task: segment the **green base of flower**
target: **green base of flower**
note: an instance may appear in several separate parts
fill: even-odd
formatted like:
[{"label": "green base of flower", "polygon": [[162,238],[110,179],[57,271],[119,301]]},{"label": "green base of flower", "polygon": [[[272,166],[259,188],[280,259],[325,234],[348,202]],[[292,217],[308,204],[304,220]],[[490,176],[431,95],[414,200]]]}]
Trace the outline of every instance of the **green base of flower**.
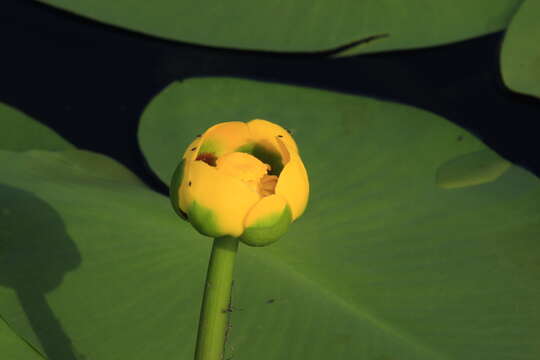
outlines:
[{"label": "green base of flower", "polygon": [[274,243],[287,232],[289,226],[292,220],[292,213],[289,205],[286,205],[282,213],[277,213],[262,219],[246,229],[240,238],[241,241],[247,245],[259,247],[266,246]]}]

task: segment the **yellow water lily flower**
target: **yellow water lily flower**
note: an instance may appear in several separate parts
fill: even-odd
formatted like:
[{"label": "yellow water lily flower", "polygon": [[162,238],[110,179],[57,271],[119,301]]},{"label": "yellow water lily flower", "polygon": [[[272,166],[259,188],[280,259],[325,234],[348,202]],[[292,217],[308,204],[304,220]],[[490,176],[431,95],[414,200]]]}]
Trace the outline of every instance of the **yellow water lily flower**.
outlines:
[{"label": "yellow water lily flower", "polygon": [[188,221],[203,235],[214,237],[230,236],[238,238],[246,244],[254,246],[264,246],[275,241],[285,233],[290,223],[296,220],[305,210],[308,201],[309,191],[308,176],[294,140],[287,130],[277,124],[261,119],[256,119],[248,122],[222,122],[211,127],[203,134],[198,136],[187,148],[172,178],[170,190],[170,196],[173,207],[180,216]]}]

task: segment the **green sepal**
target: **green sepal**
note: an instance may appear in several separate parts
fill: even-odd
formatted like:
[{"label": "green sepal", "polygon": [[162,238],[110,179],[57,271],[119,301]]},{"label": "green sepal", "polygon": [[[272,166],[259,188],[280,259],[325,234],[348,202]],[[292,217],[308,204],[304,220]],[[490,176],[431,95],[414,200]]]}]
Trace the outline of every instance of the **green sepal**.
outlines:
[{"label": "green sepal", "polygon": [[182,160],[176,168],[172,176],[170,184],[169,193],[169,197],[173,208],[176,213],[183,219],[188,221],[187,214],[180,209],[179,200],[179,194],[178,194],[182,181],[184,164],[185,162],[183,158]]},{"label": "green sepal", "polygon": [[284,235],[288,229],[289,224],[292,222],[292,212],[288,204],[287,204],[281,213],[273,214],[256,222],[251,226],[246,228],[239,239],[247,245],[252,246],[260,247],[269,245],[277,241],[280,237]]},{"label": "green sepal", "polygon": [[214,211],[201,205],[197,202],[193,201],[189,207],[188,212],[188,217],[189,221],[197,231],[203,235],[215,238],[224,236],[225,234],[219,228],[216,215]]}]

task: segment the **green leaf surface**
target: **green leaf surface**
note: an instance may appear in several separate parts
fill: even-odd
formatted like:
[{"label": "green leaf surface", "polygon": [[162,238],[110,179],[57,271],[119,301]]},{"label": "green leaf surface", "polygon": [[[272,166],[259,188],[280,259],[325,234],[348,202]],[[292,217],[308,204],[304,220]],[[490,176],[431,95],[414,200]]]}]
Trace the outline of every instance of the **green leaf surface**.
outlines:
[{"label": "green leaf surface", "polygon": [[[89,359],[190,359],[193,353],[201,298],[211,242],[175,215],[166,198],[139,185],[115,183],[90,182],[71,166],[62,153],[38,151],[19,153],[0,151],[0,165],[8,171],[0,173],[0,195],[3,200],[0,224],[3,232],[0,262],[0,312],[18,334],[50,358],[56,360]],[[271,253],[243,246],[240,250],[233,297],[234,312],[227,352],[238,359],[315,358],[328,358],[337,355],[398,356],[402,359],[433,359],[432,352],[379,321],[297,271]],[[96,163],[113,161],[96,154]],[[361,334],[363,342],[356,341]]]},{"label": "green leaf surface", "polygon": [[5,321],[0,318],[0,351],[2,359],[17,360],[43,360],[45,359],[27,343],[13,332]]},{"label": "green leaf surface", "polygon": [[23,151],[33,149],[56,150],[64,150],[74,148],[70,143],[58,135],[52,130],[21,112],[5,104],[0,103],[0,150]]},{"label": "green leaf surface", "polygon": [[436,184],[444,188],[457,188],[482,184],[493,181],[506,172],[511,165],[511,163],[497,155],[496,153],[488,149],[487,149],[459,156],[450,160],[438,168]]},{"label": "green leaf surface", "polygon": [[[112,181],[108,168],[118,166],[114,161],[100,155],[74,151],[69,153],[37,151],[23,153],[0,152],[0,164],[4,170],[0,174],[2,253],[0,260],[0,313],[18,333],[52,360],[91,359],[160,359],[189,358],[194,345],[199,307],[209,242],[197,234],[173,213],[167,198],[129,180],[133,175],[128,172]],[[83,160],[78,167],[71,165],[77,158],[77,152]],[[93,156],[93,162],[86,161]]]},{"label": "green leaf surface", "polygon": [[509,88],[517,92],[540,97],[540,6],[540,2],[536,0],[526,0],[521,6],[513,18],[504,39],[501,55],[501,66],[502,76],[505,83]]},{"label": "green leaf surface", "polygon": [[357,45],[347,51],[348,55],[358,53],[432,46],[461,40],[504,29],[511,16],[522,0],[471,0],[435,1],[411,0],[407,1],[393,0],[376,1],[360,0],[335,1],[329,0],[259,1],[233,0],[225,2],[218,0],[201,1],[197,0],[160,0],[156,1],[130,0],[109,1],[105,0],[38,0],[41,2],[110,24],[168,39],[210,46],[255,50],[291,52],[313,52],[337,49],[345,45]]},{"label": "green leaf surface", "polygon": [[[292,130],[310,177],[311,197],[306,212],[277,244],[261,249],[240,249],[235,303],[242,310],[233,314],[234,328],[230,344],[235,349],[233,358],[380,359],[506,359],[510,358],[535,359],[540,355],[540,307],[540,180],[526,170],[508,163],[467,131],[429,112],[398,104],[313,89],[227,78],[201,78],[170,85],[149,104],[141,119],[139,141],[148,162],[164,182],[168,183],[177,160],[195,136],[217,122],[268,119]],[[442,186],[457,180],[460,187]]]}]

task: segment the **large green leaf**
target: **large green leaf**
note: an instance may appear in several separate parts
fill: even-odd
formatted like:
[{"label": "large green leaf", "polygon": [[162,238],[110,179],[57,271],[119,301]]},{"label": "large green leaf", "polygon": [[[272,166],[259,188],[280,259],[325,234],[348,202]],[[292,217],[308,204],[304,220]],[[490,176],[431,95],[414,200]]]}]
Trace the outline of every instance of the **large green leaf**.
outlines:
[{"label": "large green leaf", "polygon": [[4,234],[0,262],[0,313],[20,335],[54,360],[91,359],[162,359],[185,358],[192,348],[196,330],[198,306],[209,242],[187,231],[185,224],[177,219],[166,198],[130,180],[133,175],[124,169],[111,176],[110,168],[120,169],[120,165],[108,158],[87,152],[71,151],[67,153],[57,152],[31,151],[24,153],[0,152],[0,163],[3,169],[0,176],[0,195],[3,211],[0,224]]},{"label": "large green leaf", "polygon": [[333,49],[360,41],[366,41],[347,53],[369,52],[429,46],[452,42],[500,30],[506,26],[510,17],[522,0],[468,0],[438,1],[410,0],[405,2],[400,0],[369,1],[365,0],[348,0],[344,1],[322,0],[260,1],[232,0],[225,2],[218,0],[201,1],[197,0],[161,0],[155,1],[133,0],[78,0],[38,0],[45,3],[110,24],[169,39],[211,46],[258,50],[293,52],[313,52]]},{"label": "large green leaf", "polygon": [[[164,182],[168,181],[185,148],[195,136],[214,123],[225,121],[247,121],[254,118],[268,119],[293,130],[310,176],[312,195],[307,211],[281,241],[267,248],[243,250],[240,256],[237,305],[245,310],[235,313],[235,327],[247,333],[237,333],[232,339],[238,358],[381,359],[407,358],[458,359],[482,358],[489,359],[536,359],[540,354],[540,310],[540,181],[524,169],[509,164],[467,131],[431,113],[399,104],[312,89],[226,78],[202,78],[173,84],[156,97],[144,112],[140,125],[139,140],[148,162]],[[310,343],[290,340],[307,333],[311,334]],[[250,330],[260,335],[256,342],[247,334]],[[285,288],[281,276],[295,285]],[[290,352],[282,353],[273,350],[276,345]],[[242,277],[246,272],[254,275],[247,280]]]},{"label": "large green leaf", "polygon": [[540,98],[540,2],[536,0],[526,0],[522,5],[513,18],[504,40],[501,55],[501,63],[503,80],[509,88],[518,92],[535,96]]},{"label": "large green leaf", "polygon": [[[203,286],[211,241],[200,235],[174,214],[167,199],[139,185],[111,178],[109,172],[102,174],[100,168],[113,166],[113,160],[86,152],[70,151],[69,156],[56,152],[33,151],[21,153],[0,151],[0,165],[5,170],[0,175],[0,193],[3,211],[0,223],[4,233],[0,263],[0,313],[20,335],[53,360],[92,359],[188,359],[192,357]],[[432,350],[374,315],[357,301],[344,298],[292,267],[279,254],[254,248],[241,247],[232,302],[240,308],[233,315],[231,335],[227,350],[235,359],[322,358],[364,356],[373,358],[434,359]],[[94,157],[93,165],[85,174],[74,163],[78,153],[85,158]]]},{"label": "large green leaf", "polygon": [[0,103],[0,150],[22,151],[30,149],[59,150],[65,150],[73,147],[70,143],[58,135],[52,130],[19,111],[5,104]]}]

